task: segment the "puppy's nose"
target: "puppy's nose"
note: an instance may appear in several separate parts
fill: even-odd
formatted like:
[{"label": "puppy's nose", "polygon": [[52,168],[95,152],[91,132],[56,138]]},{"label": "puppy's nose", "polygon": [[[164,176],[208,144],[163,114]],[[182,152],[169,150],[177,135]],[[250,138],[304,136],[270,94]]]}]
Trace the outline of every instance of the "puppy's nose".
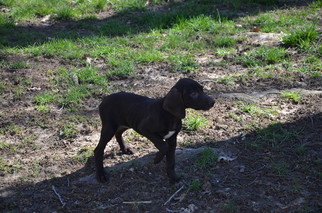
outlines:
[{"label": "puppy's nose", "polygon": [[215,99],[209,96],[209,104],[212,106],[210,107],[214,106],[215,102],[216,102]]},{"label": "puppy's nose", "polygon": [[211,104],[213,107],[216,101],[213,99],[212,99]]}]

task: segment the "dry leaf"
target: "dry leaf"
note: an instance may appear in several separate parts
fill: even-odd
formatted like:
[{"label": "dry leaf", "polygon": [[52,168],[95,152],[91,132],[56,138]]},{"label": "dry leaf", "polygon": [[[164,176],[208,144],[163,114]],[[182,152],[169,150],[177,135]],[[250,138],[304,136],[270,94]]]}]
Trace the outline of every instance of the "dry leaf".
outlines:
[{"label": "dry leaf", "polygon": [[253,29],[249,32],[260,32],[261,30],[261,29],[257,27],[253,27]]}]

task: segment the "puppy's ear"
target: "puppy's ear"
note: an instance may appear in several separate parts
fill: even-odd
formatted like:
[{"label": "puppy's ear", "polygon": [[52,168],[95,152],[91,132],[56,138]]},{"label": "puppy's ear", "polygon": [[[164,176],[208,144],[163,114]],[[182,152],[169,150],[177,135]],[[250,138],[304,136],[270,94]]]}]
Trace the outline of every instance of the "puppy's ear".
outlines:
[{"label": "puppy's ear", "polygon": [[183,119],[185,116],[185,107],[181,93],[177,88],[173,87],[170,91],[165,97],[163,104],[163,109],[169,112],[173,115],[181,119]]}]

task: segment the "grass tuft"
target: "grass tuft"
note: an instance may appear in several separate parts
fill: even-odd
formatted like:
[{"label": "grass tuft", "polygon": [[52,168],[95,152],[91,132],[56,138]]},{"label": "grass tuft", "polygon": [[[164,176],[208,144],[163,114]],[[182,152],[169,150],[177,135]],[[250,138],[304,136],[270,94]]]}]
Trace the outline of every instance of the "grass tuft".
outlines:
[{"label": "grass tuft", "polygon": [[200,129],[201,128],[206,126],[208,122],[208,120],[203,116],[199,113],[195,111],[189,110],[186,117],[183,121],[183,125],[184,129],[191,131],[195,131]]},{"label": "grass tuft", "polygon": [[308,26],[308,27],[297,29],[293,31],[288,35],[283,38],[283,42],[286,47],[298,47],[302,49],[306,49],[309,48],[312,43],[313,42],[317,39],[319,34],[315,26]]},{"label": "grass tuft", "polygon": [[198,180],[193,180],[188,186],[188,188],[187,186],[188,191],[196,191],[201,190],[202,186],[203,186],[203,182],[202,182]]},{"label": "grass tuft", "polygon": [[57,97],[53,94],[46,92],[39,94],[34,97],[34,102],[39,105],[43,105],[53,102],[56,98]]},{"label": "grass tuft", "polygon": [[286,50],[283,48],[262,46],[250,52],[245,54],[244,56],[240,57],[240,60],[244,66],[248,67],[252,67],[266,65],[272,64],[279,63],[286,59]]},{"label": "grass tuft", "polygon": [[268,108],[262,108],[255,105],[257,104],[248,104],[242,103],[242,107],[241,111],[249,113],[252,116],[263,116],[276,115],[277,113],[278,112],[274,109]]},{"label": "grass tuft", "polygon": [[273,148],[279,148],[284,146],[288,146],[292,144],[297,140],[296,135],[297,137],[297,133],[294,131],[289,130],[286,128],[280,123],[278,123],[274,122],[266,128],[258,130],[257,133],[258,135],[256,140],[259,146],[263,145],[267,145]]},{"label": "grass tuft", "polygon": [[69,123],[62,124],[60,125],[59,134],[60,137],[66,139],[71,139],[76,137],[78,132],[76,129],[76,124],[72,122],[67,122]]},{"label": "grass tuft", "polygon": [[59,8],[56,12],[56,14],[55,19],[58,20],[68,20],[73,18],[77,16],[76,15],[72,8],[68,7],[61,7],[63,8]]},{"label": "grass tuft", "polygon": [[93,154],[93,150],[95,150],[91,147],[85,147],[87,148],[83,148],[78,151],[76,156],[73,156],[72,159],[78,162],[82,163],[86,163]]},{"label": "grass tuft", "polygon": [[283,91],[280,95],[282,96],[280,97],[296,102],[294,103],[299,103],[301,102],[302,98],[301,94],[298,92],[287,91]]},{"label": "grass tuft", "polygon": [[197,161],[196,165],[201,168],[208,168],[214,165],[216,162],[218,158],[218,156],[214,153],[213,149],[209,148],[205,148],[200,154]]}]

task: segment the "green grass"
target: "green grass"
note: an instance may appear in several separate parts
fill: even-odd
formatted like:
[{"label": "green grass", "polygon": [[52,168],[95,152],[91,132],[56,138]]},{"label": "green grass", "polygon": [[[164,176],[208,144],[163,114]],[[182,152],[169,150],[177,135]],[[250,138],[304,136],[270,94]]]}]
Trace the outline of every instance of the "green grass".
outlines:
[{"label": "green grass", "polygon": [[292,101],[296,103],[300,103],[302,99],[302,97],[300,93],[298,92],[287,91],[283,91],[280,95],[281,95],[281,97]]},{"label": "green grass", "polygon": [[66,139],[72,139],[76,137],[78,133],[78,132],[76,128],[76,124],[72,122],[66,122],[68,123],[64,123],[60,125],[59,134],[60,137]]},{"label": "green grass", "polygon": [[236,52],[237,52],[235,48],[218,48],[217,47],[216,52],[217,55],[222,57],[230,55],[236,54]]},{"label": "green grass", "polygon": [[14,135],[18,135],[22,133],[23,132],[23,128],[21,126],[14,124],[9,124],[5,126],[0,128],[0,133],[3,134],[7,134],[12,136]]},{"label": "green grass", "polygon": [[134,57],[135,57],[134,60],[140,63],[147,63],[160,62],[165,61],[165,57],[161,51],[152,49],[153,50],[143,50],[139,52],[136,53]]},{"label": "green grass", "polygon": [[[133,0],[125,2],[113,1],[75,1],[62,4],[63,0],[44,4],[43,8],[51,8],[46,12],[36,12],[38,5],[35,0],[30,2],[22,1],[22,5],[36,5],[34,10],[30,12],[41,16],[50,13],[61,14],[57,17],[77,19],[110,7],[120,11],[132,9],[140,9],[141,15],[136,17],[130,13],[124,13],[125,18],[113,18],[94,26],[90,19],[85,19],[70,29],[68,33],[62,34],[58,32],[43,42],[37,42],[22,49],[15,49],[10,51],[31,54],[35,56],[56,57],[66,60],[75,60],[79,63],[85,63],[84,56],[85,54],[92,58],[102,58],[108,66],[108,76],[119,76],[123,77],[134,74],[140,64],[165,62],[171,65],[174,72],[181,72],[185,73],[199,71],[200,66],[195,58],[196,54],[216,49],[218,55],[225,56],[229,54],[234,54],[238,40],[231,36],[246,30],[242,28],[235,27],[236,22],[228,18],[230,14],[223,14],[219,11],[212,12],[209,8],[210,2],[204,1],[200,4],[189,0],[178,10],[172,9],[166,14],[144,10],[144,2]],[[264,66],[284,62],[288,57],[284,48],[280,47],[267,47],[263,46],[252,50],[245,55],[236,59],[246,67]],[[304,13],[288,11],[284,13],[279,13],[274,17],[268,12],[258,16],[255,20],[248,18],[241,18],[249,24],[268,26],[277,23],[286,27],[288,33],[296,23],[300,26],[305,26],[309,20],[301,21],[296,18]],[[80,38],[77,29],[80,27],[90,31],[92,36]],[[320,77],[320,71],[312,71],[311,76]],[[7,1],[2,4],[14,7],[13,2]],[[22,35],[21,40],[37,35]],[[296,22],[286,23],[291,16]],[[311,6],[310,10],[315,11],[316,6]],[[158,4],[162,1],[153,1],[152,4]],[[127,20],[136,24],[131,26]],[[253,0],[252,4],[260,3]],[[4,25],[7,18],[3,17]],[[38,3],[44,1],[38,0]]]},{"label": "green grass", "polygon": [[55,19],[58,20],[64,20],[73,19],[71,18],[76,17],[76,13],[75,12],[72,8],[66,7],[63,7],[59,8],[56,12],[56,14]]},{"label": "green grass", "polygon": [[237,212],[237,207],[235,203],[231,201],[229,203],[225,204],[223,208],[224,212],[228,213],[232,213]]},{"label": "green grass", "polygon": [[0,82],[0,95],[4,93],[6,90],[6,86],[4,82]]},{"label": "green grass", "polygon": [[109,76],[118,76],[125,77],[130,75],[134,73],[135,67],[134,61],[120,58],[116,57],[115,58],[111,57],[109,60],[109,65],[110,63],[111,68],[108,73]]},{"label": "green grass", "polygon": [[260,28],[262,32],[272,32],[276,33],[283,32],[288,34],[293,31],[297,28],[304,28],[308,26],[314,25],[318,20],[314,18],[312,20],[311,16],[317,17],[319,15],[320,1],[314,1],[308,5],[305,9],[285,9],[277,10],[266,12],[262,12],[255,16],[250,16],[242,17],[241,20],[243,23],[247,23],[252,26],[256,26]]},{"label": "green grass", "polygon": [[1,141],[0,144],[0,150],[7,150],[10,146],[10,144],[4,141]]},{"label": "green grass", "polygon": [[47,92],[45,92],[40,94],[39,94],[34,97],[34,102],[39,105],[44,105],[52,102],[56,99],[55,95],[51,94]]},{"label": "green grass", "polygon": [[235,80],[237,80],[232,76],[224,76],[219,78],[218,79],[217,77],[216,82],[221,83],[227,85],[233,85],[235,84]]},{"label": "green grass", "polygon": [[266,65],[279,63],[285,60],[287,55],[285,50],[284,48],[276,47],[272,47],[262,46],[258,48],[247,53],[243,56],[240,57],[239,60],[244,66],[249,67],[261,66]]},{"label": "green grass", "polygon": [[214,165],[216,162],[218,158],[218,156],[214,153],[213,149],[209,148],[205,148],[200,154],[198,157],[196,164],[198,167],[203,168],[208,168]]},{"label": "green grass", "polygon": [[201,190],[203,184],[204,183],[198,180],[194,180],[187,186],[187,190],[190,191],[197,191]]},{"label": "green grass", "polygon": [[34,101],[36,104],[37,105],[33,107],[38,111],[49,111],[49,108],[47,104],[54,102],[57,98],[56,95],[48,92],[44,92],[44,93],[39,94],[34,97]]},{"label": "green grass", "polygon": [[296,131],[287,129],[283,124],[275,122],[271,123],[267,128],[261,129],[256,130],[257,136],[255,143],[252,144],[256,147],[261,147],[265,146],[278,149],[284,146],[288,147],[293,144],[297,141],[296,137],[298,133]]},{"label": "green grass", "polygon": [[299,145],[294,149],[296,150],[294,150],[297,155],[302,156],[306,155],[308,151],[308,148],[303,145]]},{"label": "green grass", "polygon": [[237,40],[229,36],[217,36],[219,37],[215,37],[213,41],[215,46],[221,48],[226,47],[226,48],[234,46],[237,42]]},{"label": "green grass", "polygon": [[228,116],[238,122],[240,122],[242,120],[242,116],[237,113],[232,112],[228,114]]},{"label": "green grass", "polygon": [[273,170],[273,171],[279,175],[285,175],[289,172],[288,169],[289,169],[289,165],[286,164],[282,162],[278,162],[280,163],[272,163],[271,167]]},{"label": "green grass", "polygon": [[111,36],[124,35],[131,34],[132,28],[128,25],[122,21],[117,19],[116,19],[109,21],[101,25],[98,30],[99,30],[99,34],[102,36]]},{"label": "green grass", "polygon": [[[17,1],[11,0],[1,0],[0,4],[11,9],[10,14],[15,20],[32,20],[39,17],[42,17],[49,14],[54,15],[54,19],[61,20],[75,18],[88,17],[102,10],[107,7],[113,7],[118,10],[122,10],[140,8],[144,8],[145,1],[135,0],[130,0],[125,3],[115,0],[105,1],[107,0],[93,0],[89,1],[81,0],[77,0],[73,1],[65,0],[48,1],[44,0],[19,0],[19,4],[17,4]],[[156,0],[151,2],[155,4],[161,2]]]},{"label": "green grass", "polygon": [[247,73],[248,76],[264,78],[273,78],[274,76],[273,72],[271,71],[275,69],[270,69],[270,66],[262,67],[257,67],[259,66],[250,68],[248,72]]},{"label": "green grass", "polygon": [[188,54],[186,55],[177,54],[173,54],[168,57],[169,62],[173,67],[173,71],[178,72],[178,71],[187,72],[195,71],[199,66],[199,64],[195,61],[193,57]]},{"label": "green grass", "polygon": [[55,101],[59,107],[63,107],[73,111],[74,110],[81,105],[84,100],[89,97],[96,94],[100,94],[107,91],[107,80],[97,69],[93,67],[87,66],[88,67],[77,68],[69,70],[64,68],[61,68],[53,72],[53,76],[51,81],[53,85],[53,89],[59,88],[58,92],[57,94],[53,93],[46,94],[46,98],[49,98],[50,100],[46,99],[45,101]]},{"label": "green grass", "polygon": [[183,128],[190,131],[195,131],[200,129],[208,124],[208,120],[203,116],[199,113],[195,111],[191,110],[190,109],[187,113],[186,117],[183,121]]},{"label": "green grass", "polygon": [[13,62],[12,63],[3,61],[1,62],[0,63],[0,67],[8,69],[16,70],[17,69],[25,69],[30,68],[30,67],[27,62],[23,61],[19,61]]},{"label": "green grass", "polygon": [[0,171],[7,173],[13,174],[14,173],[23,168],[24,167],[17,162],[12,163],[8,162],[4,159],[1,156],[0,159]]},{"label": "green grass", "polygon": [[59,105],[62,107],[66,107],[72,110],[75,110],[76,108],[82,101],[84,99],[91,96],[91,88],[85,85],[81,85],[77,86],[74,86],[66,90],[64,94],[63,93],[59,100]]},{"label": "green grass", "polygon": [[277,113],[277,111],[275,109],[267,108],[258,107],[256,104],[249,104],[241,103],[241,111],[250,114],[252,116],[263,116],[276,115]]},{"label": "green grass", "polygon": [[283,38],[283,42],[286,47],[297,47],[302,49],[306,49],[310,48],[311,44],[315,41],[317,40],[319,34],[318,31],[314,25],[312,26],[307,26],[304,28],[300,28],[293,31],[288,35]]},{"label": "green grass", "polygon": [[54,57],[58,56],[64,59],[79,59],[83,57],[85,52],[86,51],[79,51],[79,47],[75,41],[68,39],[55,39],[51,40],[51,38],[49,41],[41,45],[37,44],[32,45],[26,48],[25,50],[29,53],[35,56],[40,56],[40,55],[48,57]]},{"label": "green grass", "polygon": [[322,59],[321,61],[322,53],[322,45],[319,45],[311,47],[310,54],[313,54],[309,56],[301,63],[299,67],[295,68],[297,71],[305,73],[314,78],[321,78],[322,76]]},{"label": "green grass", "polygon": [[90,147],[86,147],[81,149],[77,152],[77,155],[73,156],[72,159],[78,162],[82,163],[86,163],[88,161],[89,157],[91,157],[93,154],[94,148]]}]

